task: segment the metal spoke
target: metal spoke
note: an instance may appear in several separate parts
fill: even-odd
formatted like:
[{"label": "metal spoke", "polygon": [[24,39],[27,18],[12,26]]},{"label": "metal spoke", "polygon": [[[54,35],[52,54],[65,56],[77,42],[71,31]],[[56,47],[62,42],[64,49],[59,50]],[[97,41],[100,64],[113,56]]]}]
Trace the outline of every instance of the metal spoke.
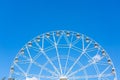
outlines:
[{"label": "metal spoke", "polygon": [[80,59],[87,49],[91,43],[90,42],[80,55],[76,60],[72,66],[70,68],[66,74],[67,76],[69,73],[75,65]]},{"label": "metal spoke", "polygon": [[38,63],[34,61],[33,63],[42,69],[47,71],[48,72],[57,76],[57,74],[54,74],[56,73],[47,68],[42,65],[41,65]]},{"label": "metal spoke", "polygon": [[50,63],[56,71],[59,75],[60,74],[58,70],[50,59],[46,54],[44,51],[41,51]]},{"label": "metal spoke", "polygon": [[41,49],[41,51],[39,52],[43,53],[43,54],[53,67],[58,74],[60,75],[59,71],[57,69],[53,63],[50,59],[46,54],[43,49],[42,49],[39,44],[36,43],[40,50]]},{"label": "metal spoke", "polygon": [[66,62],[64,72],[64,76],[66,73],[65,74],[66,70],[67,66],[70,53],[70,52],[72,45],[71,43],[73,39],[73,33],[71,39],[69,42],[69,49],[68,50]]},{"label": "metal spoke", "polygon": [[14,64],[25,76],[26,73],[25,72],[18,64],[14,63]]},{"label": "metal spoke", "polygon": [[77,70],[68,75],[69,76],[75,75],[77,73],[85,69],[93,64],[94,63],[90,63],[88,64],[85,66],[84,66]]},{"label": "metal spoke", "polygon": [[62,75],[62,68],[60,58],[57,45],[54,34],[53,32],[54,45],[55,47],[58,60],[58,63],[60,68],[60,72]]},{"label": "metal spoke", "polygon": [[107,68],[103,71],[101,72],[99,76],[101,77],[111,66],[110,64],[108,67],[107,65]]}]

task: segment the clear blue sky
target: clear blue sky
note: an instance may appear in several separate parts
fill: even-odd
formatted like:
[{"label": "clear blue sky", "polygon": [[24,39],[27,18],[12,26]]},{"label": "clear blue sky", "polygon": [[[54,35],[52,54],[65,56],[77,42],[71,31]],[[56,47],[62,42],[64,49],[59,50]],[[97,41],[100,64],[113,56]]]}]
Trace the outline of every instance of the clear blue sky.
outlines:
[{"label": "clear blue sky", "polygon": [[99,43],[106,49],[113,61],[117,70],[118,75],[120,75],[120,63],[119,65],[120,57],[120,1],[118,0],[0,0],[0,78],[8,75],[10,66],[13,60],[13,59],[22,46],[28,41],[39,34],[53,30],[64,30],[62,29],[76,31],[85,34],[89,36],[95,40]]}]

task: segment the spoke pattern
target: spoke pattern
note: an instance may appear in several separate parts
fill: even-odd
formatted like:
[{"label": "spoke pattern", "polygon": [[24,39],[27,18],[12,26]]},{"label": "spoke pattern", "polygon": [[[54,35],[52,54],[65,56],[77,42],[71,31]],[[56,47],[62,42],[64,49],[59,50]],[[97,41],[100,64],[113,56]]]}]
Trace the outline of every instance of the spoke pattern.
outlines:
[{"label": "spoke pattern", "polygon": [[113,64],[110,58],[103,48],[96,42],[85,35],[76,32],[68,31],[64,31],[60,30],[62,31],[55,31],[46,33],[39,36],[28,42],[19,52],[15,58],[12,65],[10,69],[10,80],[55,80],[83,80],[81,79],[88,80],[92,80],[90,79],[99,80],[117,80],[117,77],[115,69]]}]

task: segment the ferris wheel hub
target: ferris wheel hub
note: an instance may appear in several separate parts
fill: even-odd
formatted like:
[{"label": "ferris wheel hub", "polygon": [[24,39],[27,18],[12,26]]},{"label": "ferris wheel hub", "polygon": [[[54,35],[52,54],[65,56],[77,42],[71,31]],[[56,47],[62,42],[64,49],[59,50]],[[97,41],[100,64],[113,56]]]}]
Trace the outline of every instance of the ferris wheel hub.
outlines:
[{"label": "ferris wheel hub", "polygon": [[60,80],[67,80],[67,77],[66,76],[62,76],[61,78],[60,76]]}]

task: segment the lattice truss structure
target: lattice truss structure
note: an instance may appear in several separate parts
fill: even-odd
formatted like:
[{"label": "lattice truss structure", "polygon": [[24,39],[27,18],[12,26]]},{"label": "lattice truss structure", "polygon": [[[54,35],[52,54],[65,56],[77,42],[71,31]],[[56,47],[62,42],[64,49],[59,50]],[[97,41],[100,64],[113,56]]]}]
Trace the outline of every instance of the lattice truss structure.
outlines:
[{"label": "lattice truss structure", "polygon": [[117,80],[116,72],[113,64],[109,56],[103,48],[95,41],[87,36],[76,32],[60,30],[61,31],[54,31],[46,33],[43,34],[36,37],[23,46],[23,47],[16,56],[11,66],[10,71],[9,80]]}]

